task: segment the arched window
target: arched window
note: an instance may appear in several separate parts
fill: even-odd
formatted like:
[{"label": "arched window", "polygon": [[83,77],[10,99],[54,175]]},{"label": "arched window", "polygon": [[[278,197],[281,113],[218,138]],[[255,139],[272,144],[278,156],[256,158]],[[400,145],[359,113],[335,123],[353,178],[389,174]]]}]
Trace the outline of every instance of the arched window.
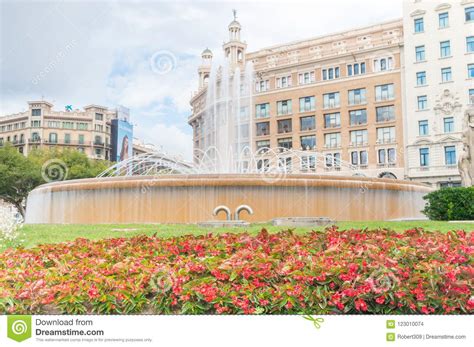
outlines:
[{"label": "arched window", "polygon": [[203,78],[204,85],[205,84],[207,84],[209,80],[209,75],[207,74],[205,74]]},{"label": "arched window", "polygon": [[240,50],[239,49],[237,57],[238,61],[242,61],[243,59],[243,52]]},{"label": "arched window", "polygon": [[388,172],[383,172],[379,174],[378,177],[381,178],[393,179],[397,179],[396,175],[392,174],[394,173]]}]

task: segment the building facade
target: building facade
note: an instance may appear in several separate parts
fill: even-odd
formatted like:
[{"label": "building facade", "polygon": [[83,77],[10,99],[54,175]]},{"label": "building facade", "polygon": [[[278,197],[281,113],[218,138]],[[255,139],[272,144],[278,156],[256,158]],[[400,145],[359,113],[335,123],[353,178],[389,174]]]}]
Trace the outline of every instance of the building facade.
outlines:
[{"label": "building facade", "polygon": [[[325,159],[324,168],[310,167],[310,171],[342,173],[340,161],[348,162],[366,176],[404,179],[404,151],[401,76],[403,30],[401,20],[397,20],[339,33],[271,47],[247,54],[246,45],[240,38],[241,24],[234,19],[229,26],[229,41],[222,46],[229,66],[240,66],[242,72],[245,62],[252,62],[255,70],[252,103],[252,127],[250,143],[252,150],[256,151],[264,147],[295,149],[323,154]],[[194,148],[197,156],[205,150],[202,135],[202,121],[206,105],[207,82],[211,73],[212,53],[207,48],[202,54],[202,63],[198,70],[199,78],[199,89],[191,99],[192,113],[188,122],[193,128]]]},{"label": "building facade", "polygon": [[104,106],[92,105],[85,106],[83,110],[74,110],[70,108],[66,111],[59,111],[53,110],[53,104],[46,101],[29,101],[28,110],[20,113],[0,117],[0,146],[9,143],[18,148],[19,152],[26,155],[34,148],[64,148],[75,149],[84,153],[90,158],[110,160],[110,154],[111,120],[118,117],[117,110],[111,110]]},{"label": "building facade", "polygon": [[458,161],[462,151],[463,118],[468,106],[474,102],[474,1],[465,0],[453,1],[411,1],[404,1],[403,15],[404,37],[404,96],[403,100],[405,121],[406,159],[407,178],[426,183],[434,187],[455,186],[462,184],[458,168]]}]

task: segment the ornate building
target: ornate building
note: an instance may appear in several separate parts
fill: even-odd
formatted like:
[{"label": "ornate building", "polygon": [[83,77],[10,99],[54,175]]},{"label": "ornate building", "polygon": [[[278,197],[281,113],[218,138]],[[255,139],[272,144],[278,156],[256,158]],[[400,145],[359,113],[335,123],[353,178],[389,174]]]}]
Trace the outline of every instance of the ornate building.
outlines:
[{"label": "ornate building", "polygon": [[461,185],[461,176],[457,166],[463,150],[462,136],[464,129],[464,115],[469,105],[474,103],[474,1],[465,0],[459,1],[428,1],[413,0],[404,2],[404,76],[405,90],[403,102],[404,106],[407,167],[407,177],[437,187]]},{"label": "ornate building", "polygon": [[[323,166],[311,165],[303,170],[319,173],[345,173],[340,161],[348,162],[366,176],[377,177],[404,178],[403,129],[401,79],[402,45],[403,32],[401,19],[329,35],[279,45],[252,52],[246,52],[247,45],[241,38],[241,24],[236,20],[235,16],[228,28],[230,40],[222,45],[227,66],[238,68],[243,76],[245,62],[251,62],[255,71],[252,89],[250,120],[251,126],[248,142],[253,152],[266,147],[295,149],[307,151],[310,162],[312,153],[325,155]],[[202,54],[202,64],[198,67],[199,89],[191,98],[192,114],[189,118],[189,123],[193,128],[194,149],[197,159],[207,148],[203,120],[206,114],[206,99],[210,74],[221,71],[212,67],[212,52],[207,48]]]}]

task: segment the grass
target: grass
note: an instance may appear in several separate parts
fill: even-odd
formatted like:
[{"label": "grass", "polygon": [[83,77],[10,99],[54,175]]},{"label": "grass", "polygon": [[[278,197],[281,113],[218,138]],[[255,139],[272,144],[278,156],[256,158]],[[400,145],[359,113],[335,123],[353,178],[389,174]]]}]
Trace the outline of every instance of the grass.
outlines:
[{"label": "grass", "polygon": [[[73,240],[79,237],[91,239],[98,239],[118,237],[129,237],[141,234],[151,235],[155,233],[159,236],[164,238],[189,234],[198,235],[206,234],[210,232],[214,233],[235,232],[243,232],[247,231],[252,234],[258,233],[262,228],[266,228],[270,232],[275,232],[289,228],[280,227],[276,227],[269,224],[253,224],[246,228],[205,228],[190,224],[108,224],[86,225],[62,225],[36,224],[34,225],[24,225],[22,229],[24,242],[23,245],[27,248],[46,243],[55,243]],[[434,221],[398,221],[394,222],[384,221],[352,221],[350,222],[339,222],[335,224],[341,229],[348,229],[353,228],[360,229],[367,228],[371,229],[384,228],[389,228],[396,231],[400,231],[416,227],[421,227],[428,230],[446,232],[450,230],[457,230],[462,229],[468,231],[474,231],[474,224],[470,223],[453,223]],[[304,233],[313,230],[321,230],[325,227],[300,227],[293,229],[297,233]]]}]

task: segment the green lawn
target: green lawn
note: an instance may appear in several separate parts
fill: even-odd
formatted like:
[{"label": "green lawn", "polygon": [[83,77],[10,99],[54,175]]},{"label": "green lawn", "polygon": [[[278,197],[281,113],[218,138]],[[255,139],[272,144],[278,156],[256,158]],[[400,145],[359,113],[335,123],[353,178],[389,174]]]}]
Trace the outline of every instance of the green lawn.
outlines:
[{"label": "green lawn", "polygon": [[[43,225],[24,225],[22,230],[25,247],[32,247],[38,244],[45,243],[55,243],[72,240],[81,237],[91,239],[97,239],[119,237],[128,237],[140,234],[151,235],[155,233],[162,237],[170,237],[191,234],[197,235],[206,233],[241,232],[247,231],[251,233],[256,233],[264,228],[271,232],[276,232],[285,229],[284,227],[275,227],[269,224],[253,224],[247,228],[203,228],[195,225],[171,224],[149,224],[127,225],[121,224],[114,225],[110,224],[90,225]],[[474,224],[470,223],[452,223],[433,221],[408,221],[398,222],[376,221],[353,221],[351,222],[340,222],[336,223],[341,229],[360,228],[388,228],[400,231],[416,227],[422,227],[428,230],[446,232],[450,230],[457,230],[462,229],[468,231],[474,231]],[[320,230],[325,227],[317,227],[315,228],[296,228],[294,232],[302,233],[314,230]]]}]

